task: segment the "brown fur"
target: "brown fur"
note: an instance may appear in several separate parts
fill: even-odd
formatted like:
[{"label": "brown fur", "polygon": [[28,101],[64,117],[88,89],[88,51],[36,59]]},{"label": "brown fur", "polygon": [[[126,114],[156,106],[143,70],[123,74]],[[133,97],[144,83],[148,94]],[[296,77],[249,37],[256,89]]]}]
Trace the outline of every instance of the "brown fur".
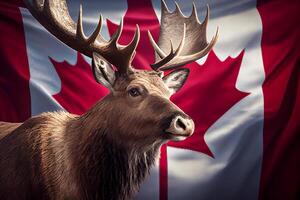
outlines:
[{"label": "brown fur", "polygon": [[0,140],[8,134],[12,132],[14,130],[22,124],[20,123],[15,123],[1,122],[0,120]]},{"label": "brown fur", "polygon": [[[81,116],[73,115],[63,111],[48,113],[33,117],[22,124],[0,122],[0,199],[6,200],[19,199],[131,199],[138,190],[140,183],[148,173],[157,156],[160,146],[171,137],[163,134],[163,130],[167,128],[170,121],[175,114],[185,115],[179,108],[169,101],[170,94],[161,79],[155,72],[149,72],[138,70],[126,77],[119,77],[114,86],[114,91],[96,104],[88,112]],[[145,90],[141,96],[133,98],[128,95],[127,88],[137,84]]]}]

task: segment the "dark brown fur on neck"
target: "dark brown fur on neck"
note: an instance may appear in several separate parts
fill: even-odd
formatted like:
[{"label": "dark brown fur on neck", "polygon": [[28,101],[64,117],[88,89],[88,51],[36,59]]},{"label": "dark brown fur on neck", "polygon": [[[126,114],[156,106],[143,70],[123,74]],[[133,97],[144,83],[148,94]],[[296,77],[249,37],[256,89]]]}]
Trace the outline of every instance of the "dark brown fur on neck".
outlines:
[{"label": "dark brown fur on neck", "polygon": [[[131,199],[132,195],[136,193],[141,182],[149,172],[150,167],[154,162],[161,144],[159,143],[149,146],[144,149],[131,147],[115,141],[112,135],[119,135],[106,127],[101,127],[94,129],[90,126],[86,125],[85,121],[92,116],[90,112],[81,117],[62,112],[57,113],[49,113],[30,119],[0,141],[0,199],[115,199]],[[64,132],[62,129],[69,130]]]}]

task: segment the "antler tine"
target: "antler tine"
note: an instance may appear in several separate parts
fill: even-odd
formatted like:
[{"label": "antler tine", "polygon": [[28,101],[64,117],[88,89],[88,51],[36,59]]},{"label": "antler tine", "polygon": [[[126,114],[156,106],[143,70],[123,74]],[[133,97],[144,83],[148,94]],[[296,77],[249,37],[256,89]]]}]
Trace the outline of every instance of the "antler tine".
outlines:
[{"label": "antler tine", "polygon": [[113,46],[117,47],[118,41],[121,35],[123,28],[123,17],[122,17],[119,25],[116,31],[115,32],[112,36],[109,42],[110,45],[115,45]]},{"label": "antler tine", "polygon": [[189,18],[193,19],[191,18],[193,18],[199,23],[200,23],[199,20],[196,7],[195,3],[193,1],[192,6],[192,12]]},{"label": "antler tine", "polygon": [[[205,20],[200,24],[197,14],[197,10],[195,5],[193,2],[192,14],[188,17],[184,16],[177,2],[175,2],[176,8],[173,12],[170,12],[164,0],[162,0],[161,3],[162,9],[161,24],[160,35],[159,39],[158,44],[155,42],[150,32],[148,30],[148,35],[151,43],[157,55],[156,58],[156,63],[152,64],[151,66],[153,70],[165,70],[172,69],[176,68],[185,64],[196,60],[206,55],[212,48],[216,42],[218,36],[218,30],[211,40],[208,44],[206,37],[206,29],[209,17],[209,9],[208,4]],[[166,54],[165,52],[170,48],[167,41],[171,38],[173,45],[178,46],[175,53]],[[182,29],[181,27],[185,27]]]},{"label": "antler tine", "polygon": [[87,44],[89,44],[94,43],[99,35],[101,36],[100,34],[102,27],[102,15],[100,14],[98,23],[96,29],[94,31],[87,40]]},{"label": "antler tine", "polygon": [[77,23],[74,22],[70,16],[66,0],[24,0],[24,2],[31,13],[46,29],[60,40],[72,48],[90,57],[96,52],[101,55],[118,69],[118,73],[125,73],[129,68],[138,43],[140,36],[139,28],[138,27],[130,44],[126,46],[118,44],[118,41],[122,32],[123,26],[123,19],[122,19],[119,27],[109,41],[105,40],[100,33],[102,26],[102,15],[100,15],[98,24],[93,33],[88,37],[84,34],[82,22],[82,6],[80,5]]},{"label": "antler tine", "polygon": [[122,49],[122,52],[127,55],[131,55],[130,58],[130,62],[133,59],[134,55],[134,53],[138,45],[140,38],[140,30],[138,25],[136,25],[136,30],[134,36],[132,40],[127,46]]},{"label": "antler tine", "polygon": [[150,31],[148,29],[148,35],[150,42],[153,47],[155,51],[160,57],[161,58],[163,58],[167,56],[163,50],[159,48],[159,47],[155,41],[154,40],[152,35]]},{"label": "antler tine", "polygon": [[166,12],[170,13],[170,12],[166,4],[165,0],[161,0],[161,6],[162,12]]},{"label": "antler tine", "polygon": [[76,34],[80,41],[81,39],[84,42],[86,42],[87,38],[84,33],[83,31],[82,18],[82,6],[80,3],[78,18],[77,27]]},{"label": "antler tine", "polygon": [[[204,34],[205,32],[205,37],[206,35],[206,29],[207,27],[210,14],[210,11],[208,3],[206,6],[206,15],[204,21],[202,23],[198,22],[200,23],[205,31]],[[196,19],[199,21],[198,18]]]},{"label": "antler tine", "polygon": [[177,2],[175,0],[174,4],[175,2],[175,8],[176,8],[174,12],[181,16],[181,17],[185,17],[180,8]]},{"label": "antler tine", "polygon": [[88,37],[84,34],[82,22],[82,6],[80,3],[80,7],[79,10],[77,26],[76,35],[80,41],[84,42],[86,45],[90,45],[91,43],[95,42],[95,41],[100,33],[102,28],[102,15],[100,15],[98,23],[96,28],[92,34]]}]

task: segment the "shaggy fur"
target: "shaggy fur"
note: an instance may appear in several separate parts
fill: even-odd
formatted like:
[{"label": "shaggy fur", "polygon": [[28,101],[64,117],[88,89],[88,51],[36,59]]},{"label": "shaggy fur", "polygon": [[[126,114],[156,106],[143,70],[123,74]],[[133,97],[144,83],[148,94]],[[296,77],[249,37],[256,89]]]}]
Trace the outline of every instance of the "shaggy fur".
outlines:
[{"label": "shaggy fur", "polygon": [[[143,151],[123,145],[117,144],[110,135],[119,134],[110,132],[108,128],[90,129],[90,127],[82,126],[83,121],[87,121],[86,116],[82,117],[73,116],[65,112],[47,113],[29,120],[16,129],[17,125],[13,126],[6,126],[9,130],[16,128],[13,132],[0,140],[0,199],[109,199],[131,199],[132,195],[136,193],[139,188],[139,184],[149,172],[150,167],[154,162],[158,152],[161,143],[153,144],[151,148],[147,148]],[[85,135],[79,134],[85,131]],[[88,128],[91,132],[86,132]]]}]

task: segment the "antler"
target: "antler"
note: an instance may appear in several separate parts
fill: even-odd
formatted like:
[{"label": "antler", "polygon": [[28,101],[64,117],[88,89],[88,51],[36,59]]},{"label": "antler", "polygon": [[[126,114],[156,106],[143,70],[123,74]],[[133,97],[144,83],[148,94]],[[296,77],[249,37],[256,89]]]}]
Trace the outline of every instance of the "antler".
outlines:
[{"label": "antler", "polygon": [[33,16],[50,32],[60,40],[72,48],[92,58],[93,52],[97,52],[117,68],[119,73],[125,73],[128,69],[134,56],[136,48],[138,44],[140,36],[140,32],[137,24],[135,34],[130,43],[126,46],[118,44],[118,40],[121,34],[123,27],[123,20],[121,20],[119,27],[109,41],[107,41],[100,35],[102,24],[102,17],[100,14],[99,22],[94,32],[88,37],[85,36],[82,25],[82,7],[80,6],[78,21],[76,24],[70,16],[66,0],[24,0],[27,7]]},{"label": "antler", "polygon": [[[218,28],[216,33],[210,42],[208,44],[206,37],[206,29],[208,21],[209,15],[209,8],[207,5],[207,11],[205,19],[202,23],[199,22],[196,8],[193,2],[193,8],[191,16],[187,17],[183,15],[177,3],[175,1],[176,7],[175,12],[170,12],[164,0],[162,0],[161,5],[162,9],[160,34],[159,38],[158,45],[157,45],[152,36],[148,30],[148,35],[151,43],[155,50],[156,54],[156,63],[152,64],[151,66],[153,70],[162,70],[162,71],[176,68],[185,64],[196,60],[206,55],[212,48],[216,42],[218,35]],[[173,49],[174,46],[178,46],[176,50]],[[169,51],[169,54],[165,53]]]}]

